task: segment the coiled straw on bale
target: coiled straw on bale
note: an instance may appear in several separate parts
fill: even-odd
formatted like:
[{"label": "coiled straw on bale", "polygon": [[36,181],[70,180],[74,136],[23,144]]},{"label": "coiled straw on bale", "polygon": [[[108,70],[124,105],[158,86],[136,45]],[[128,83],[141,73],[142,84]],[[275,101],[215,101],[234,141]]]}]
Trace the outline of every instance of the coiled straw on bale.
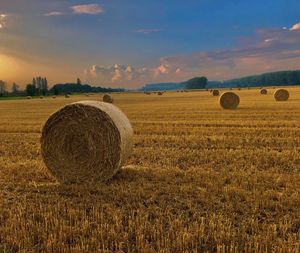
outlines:
[{"label": "coiled straw on bale", "polygon": [[236,109],[238,106],[240,102],[240,99],[238,95],[233,92],[226,92],[222,94],[219,100],[220,104],[223,109]]},{"label": "coiled straw on bale", "polygon": [[103,102],[109,103],[113,103],[113,97],[109,94],[105,94],[103,97]]},{"label": "coiled straw on bale", "polygon": [[213,96],[219,96],[220,93],[219,90],[213,90],[212,92]]},{"label": "coiled straw on bale", "polygon": [[81,101],[66,106],[49,117],[42,130],[41,143],[42,156],[46,165],[50,171],[60,182],[67,183],[80,183],[105,181],[113,177],[126,160],[131,153],[133,144],[133,131],[130,122],[124,113],[112,104],[95,101]]},{"label": "coiled straw on bale", "polygon": [[261,89],[260,92],[260,94],[265,95],[267,94],[267,89]]},{"label": "coiled straw on bale", "polygon": [[289,98],[289,92],[287,90],[283,89],[279,89],[275,91],[274,94],[274,99],[277,101],[287,101]]}]

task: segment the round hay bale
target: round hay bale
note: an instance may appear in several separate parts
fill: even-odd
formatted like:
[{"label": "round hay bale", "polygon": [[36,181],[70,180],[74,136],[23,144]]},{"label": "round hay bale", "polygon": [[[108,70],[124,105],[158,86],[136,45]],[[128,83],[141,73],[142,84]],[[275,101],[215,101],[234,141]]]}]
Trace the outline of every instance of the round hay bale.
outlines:
[{"label": "round hay bale", "polygon": [[289,92],[287,90],[283,89],[279,89],[275,91],[274,94],[274,99],[277,101],[287,101],[289,98]]},{"label": "round hay bale", "polygon": [[267,94],[267,89],[264,89],[264,88],[260,90],[260,94],[265,95]]},{"label": "round hay bale", "polygon": [[163,92],[158,92],[157,95],[163,95]]},{"label": "round hay bale", "polygon": [[40,95],[40,99],[43,99],[45,97],[41,96]]},{"label": "round hay bale", "polygon": [[219,96],[220,94],[219,90],[216,90],[216,89],[212,91],[213,96]]},{"label": "round hay bale", "polygon": [[233,92],[226,92],[222,94],[219,101],[222,108],[225,109],[236,109],[238,106],[240,102],[240,99],[238,95]]},{"label": "round hay bale", "polygon": [[65,98],[69,98],[71,97],[67,94],[66,93]]},{"label": "round hay bale", "polygon": [[113,103],[113,101],[114,101],[112,96],[109,94],[105,94],[103,97],[103,102],[109,103]]},{"label": "round hay bale", "polygon": [[42,129],[41,144],[42,156],[46,165],[52,174],[62,183],[80,183],[103,182],[113,177],[116,173],[124,164],[132,151],[133,143],[133,129],[128,119],[124,113],[114,105],[96,101],[82,101],[67,105],[50,116]]},{"label": "round hay bale", "polygon": [[30,96],[25,97],[28,99],[32,99],[32,97]]}]

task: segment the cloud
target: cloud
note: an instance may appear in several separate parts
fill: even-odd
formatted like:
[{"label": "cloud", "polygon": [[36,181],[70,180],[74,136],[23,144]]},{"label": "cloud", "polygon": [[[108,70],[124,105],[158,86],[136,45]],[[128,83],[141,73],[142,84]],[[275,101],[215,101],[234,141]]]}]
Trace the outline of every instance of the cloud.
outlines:
[{"label": "cloud", "polygon": [[7,22],[6,24],[7,20],[7,14],[0,14],[0,29],[4,29],[7,25]]},{"label": "cloud", "polygon": [[133,31],[136,33],[144,34],[148,34],[161,32],[164,30],[162,29],[140,29]]},{"label": "cloud", "polygon": [[224,80],[249,75],[267,72],[285,70],[300,69],[300,29],[298,30],[295,24],[292,29],[274,28],[276,29],[263,29],[257,30],[255,35],[240,39],[238,46],[228,49],[197,52],[186,54],[162,57],[159,60],[157,64],[151,67],[147,66],[143,66],[133,67],[129,65],[116,65],[109,67],[100,67],[96,65],[92,66],[86,73],[90,80],[115,85],[140,86],[146,83],[155,82],[176,82],[183,81],[196,76],[206,76],[211,80]]},{"label": "cloud", "polygon": [[290,31],[300,30],[300,22],[294,25],[290,28]]},{"label": "cloud", "polygon": [[101,13],[105,12],[104,11],[104,9],[97,4],[87,4],[83,5],[76,5],[71,7],[71,8],[75,14],[86,14],[93,15]]},{"label": "cloud", "polygon": [[60,16],[65,14],[62,12],[56,11],[52,11],[54,12],[51,12],[43,14],[43,16]]}]

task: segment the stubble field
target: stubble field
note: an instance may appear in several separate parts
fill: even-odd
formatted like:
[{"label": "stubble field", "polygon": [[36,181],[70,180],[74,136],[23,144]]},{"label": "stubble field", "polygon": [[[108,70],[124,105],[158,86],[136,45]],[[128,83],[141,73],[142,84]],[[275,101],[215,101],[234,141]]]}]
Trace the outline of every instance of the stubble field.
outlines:
[{"label": "stubble field", "polygon": [[163,96],[139,94],[114,94],[116,105],[126,113],[132,124],[135,132],[133,153],[126,166],[110,182],[83,186],[58,184],[48,172],[41,159],[39,142],[41,127],[50,114],[65,104],[81,100],[101,100],[100,95],[86,96],[73,96],[68,99],[63,97],[43,99],[0,101],[0,252],[194,252],[300,252],[300,88],[289,88],[291,96],[288,102],[275,102],[272,97],[273,89],[266,95],[260,95],[258,89],[237,91],[241,99],[239,109],[232,111],[223,111],[218,104],[218,99],[206,91],[181,93],[167,92]]}]

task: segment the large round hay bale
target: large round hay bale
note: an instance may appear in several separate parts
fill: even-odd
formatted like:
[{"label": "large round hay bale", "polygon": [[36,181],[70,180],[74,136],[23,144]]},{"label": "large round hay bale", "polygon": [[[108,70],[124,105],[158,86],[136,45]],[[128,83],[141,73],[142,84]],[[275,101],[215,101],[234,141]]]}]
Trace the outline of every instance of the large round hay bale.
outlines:
[{"label": "large round hay bale", "polygon": [[266,90],[268,89],[264,89],[264,88],[260,90],[260,94],[265,95],[266,95],[268,91]]},{"label": "large round hay bale", "polygon": [[287,101],[289,98],[289,92],[287,90],[283,89],[279,89],[275,91],[274,94],[274,99],[277,101]]},{"label": "large round hay bale", "polygon": [[220,94],[219,90],[216,90],[216,89],[212,91],[213,96],[219,96]]},{"label": "large round hay bale", "polygon": [[114,101],[112,96],[109,94],[105,94],[103,97],[103,102],[109,103],[113,103],[113,101]]},{"label": "large round hay bale", "polygon": [[28,99],[32,99],[32,97],[30,96],[25,97]]},{"label": "large round hay bale", "polygon": [[163,95],[163,92],[159,92],[156,94],[160,95]]},{"label": "large round hay bale", "polygon": [[219,101],[222,108],[225,109],[236,109],[238,106],[240,102],[240,99],[238,95],[233,92],[226,92],[222,94]]},{"label": "large round hay bale", "polygon": [[49,117],[42,130],[41,143],[41,149],[43,158],[46,165],[52,174],[62,183],[71,183],[102,182],[107,180],[114,176],[127,159],[131,153],[133,144],[133,129],[127,117],[122,111],[112,104],[95,101],[81,101],[66,106],[59,110]]}]

